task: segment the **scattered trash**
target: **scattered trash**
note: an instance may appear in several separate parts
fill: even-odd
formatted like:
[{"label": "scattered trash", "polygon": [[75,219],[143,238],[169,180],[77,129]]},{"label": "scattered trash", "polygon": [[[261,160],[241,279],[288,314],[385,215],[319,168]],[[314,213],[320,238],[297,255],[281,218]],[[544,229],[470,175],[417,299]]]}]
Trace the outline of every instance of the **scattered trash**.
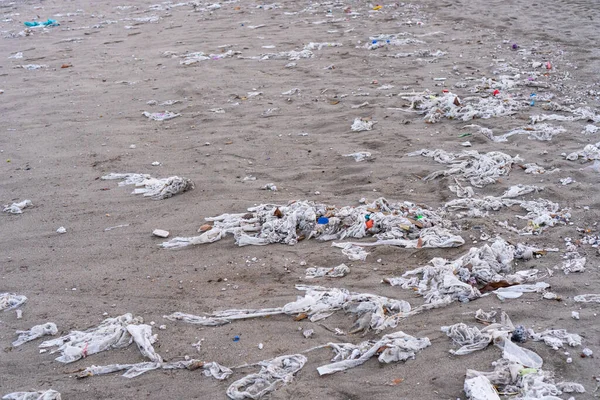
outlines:
[{"label": "scattered trash", "polygon": [[119,225],[110,227],[104,229],[104,231],[111,231],[111,230],[129,226],[129,224],[123,224]]},{"label": "scattered trash", "polygon": [[185,369],[192,371],[202,368],[205,376],[214,378],[220,380],[225,380],[234,372],[226,367],[222,366],[215,362],[205,362],[195,359],[188,360],[169,362],[144,362],[133,364],[114,364],[103,366],[93,366],[86,368],[77,374],[77,378],[80,379],[122,371],[126,371],[122,376],[126,378],[133,378],[152,370],[162,369],[166,370]]},{"label": "scattered trash", "polygon": [[2,399],[5,400],[61,400],[61,394],[54,390],[50,389],[45,391],[25,392],[14,392],[3,396]]},{"label": "scattered trash", "polygon": [[64,363],[70,363],[91,355],[114,348],[123,348],[129,346],[134,339],[143,354],[147,353],[153,361],[161,357],[154,353],[151,344],[151,340],[148,336],[151,331],[151,327],[147,325],[139,325],[143,320],[139,317],[135,318],[129,313],[117,317],[104,319],[97,327],[91,328],[85,331],[72,331],[68,334],[59,338],[43,342],[38,347],[43,348],[58,347],[50,353],[60,352],[62,354],[55,360]]},{"label": "scattered trash", "polygon": [[257,363],[261,368],[259,372],[247,376],[232,383],[228,388],[226,392],[227,396],[232,400],[259,399],[269,393],[273,392],[280,386],[288,384],[292,381],[295,374],[302,369],[307,360],[306,357],[300,354],[286,355],[263,361]]},{"label": "scattered trash", "polygon": [[449,169],[434,172],[425,177],[424,180],[431,180],[441,176],[448,176],[457,175],[463,180],[468,180],[474,187],[481,187],[495,183],[502,176],[509,174],[513,164],[522,160],[518,156],[512,157],[504,153],[496,151],[485,153],[480,153],[475,150],[466,150],[461,153],[456,154],[447,152],[443,150],[431,150],[424,149],[407,154],[409,156],[422,156],[432,158],[439,163],[452,165]]},{"label": "scattered trash", "polygon": [[464,385],[464,389],[465,393],[470,400],[501,400],[494,386],[486,376],[476,376],[474,377],[465,379]]},{"label": "scattered trash", "polygon": [[371,157],[371,153],[369,152],[364,151],[362,152],[347,154],[342,155],[345,157],[353,157],[357,163],[368,159]]},{"label": "scattered trash", "polygon": [[564,186],[568,185],[575,182],[571,177],[566,177],[568,178],[560,179],[560,183]]},{"label": "scattered trash", "polygon": [[234,336],[233,340],[234,342],[238,342],[240,339],[240,337],[236,335],[237,336]]},{"label": "scattered trash", "polygon": [[582,295],[578,295],[574,297],[575,302],[589,303],[591,302],[600,303],[600,294],[586,294]]},{"label": "scattered trash", "polygon": [[26,331],[19,330],[15,332],[19,335],[18,339],[11,343],[13,347],[17,347],[23,344],[36,339],[43,336],[48,335],[57,335],[58,331],[56,324],[49,322],[48,323],[34,326],[30,329]]},{"label": "scattered trash", "polygon": [[260,188],[263,190],[276,191],[278,191],[278,190],[277,186],[273,183],[269,183]]},{"label": "scattered trash", "polygon": [[514,135],[528,135],[528,139],[532,140],[533,139],[541,141],[549,141],[553,139],[553,137],[567,131],[562,127],[555,127],[549,124],[530,125],[512,130],[505,134],[498,136],[494,135],[492,130],[475,124],[465,126],[465,128],[477,128],[482,135],[494,142],[508,142],[508,138]]},{"label": "scattered trash", "polygon": [[111,173],[100,178],[103,180],[123,180],[117,185],[122,186],[134,184],[137,188],[131,194],[143,194],[144,197],[149,197],[154,200],[161,200],[166,199],[178,194],[194,189],[194,183],[189,179],[176,176],[160,179],[154,178],[146,174],[122,173]]},{"label": "scattered trash", "polygon": [[162,112],[150,113],[145,111],[144,110],[143,115],[152,120],[157,121],[163,121],[172,119],[177,117],[181,115],[182,114],[175,113],[168,111]]},{"label": "scattered trash", "polygon": [[18,307],[22,305],[27,301],[27,297],[22,295],[13,294],[7,293],[0,293],[0,310],[5,311],[11,310]]},{"label": "scattered trash", "polygon": [[157,229],[156,229],[152,231],[153,235],[159,237],[164,238],[168,238],[169,234],[169,232],[165,230]]},{"label": "scattered trash", "polygon": [[353,123],[351,127],[351,130],[357,132],[365,131],[369,131],[373,129],[373,126],[375,122],[371,120],[362,118],[356,118]]},{"label": "scattered trash", "polygon": [[3,211],[4,212],[14,214],[22,214],[23,212],[22,210],[33,205],[31,201],[32,200],[24,200],[22,201],[17,203],[13,203],[10,205],[5,205]]},{"label": "scattered trash", "polygon": [[26,64],[28,65],[22,65],[14,67],[17,68],[22,68],[28,70],[36,70],[46,68],[48,68],[48,66],[46,65],[30,64]]},{"label": "scattered trash", "polygon": [[[354,253],[357,247],[369,246],[390,245],[410,248],[433,247],[457,247],[464,244],[464,239],[448,230],[437,226],[445,221],[436,213],[408,202],[394,204],[380,197],[372,203],[354,207],[348,206],[340,208],[333,206],[306,201],[294,201],[286,205],[263,204],[248,209],[249,213],[225,214],[205,220],[215,223],[212,229],[197,237],[178,237],[162,244],[163,248],[174,249],[196,244],[211,243],[221,239],[228,234],[233,234],[236,243],[240,246],[279,243],[294,245],[300,240],[313,238],[322,241],[327,241],[351,238],[358,239],[369,236],[375,236],[377,242],[355,242],[333,243],[332,246],[343,248],[347,252]],[[327,215],[328,224],[317,224],[318,218]],[[369,216],[372,226],[368,229],[365,216]]]},{"label": "scattered trash", "polygon": [[362,364],[369,360],[373,356],[378,355],[378,359],[380,363],[387,363],[403,361],[410,359],[414,359],[418,352],[431,345],[430,341],[427,337],[421,338],[417,338],[400,331],[394,333],[385,335],[380,340],[374,341],[368,341],[355,345],[348,343],[330,343],[327,345],[334,350],[335,354],[331,364],[318,367],[317,370],[320,376],[331,374],[353,368]]},{"label": "scattered trash", "polygon": [[65,228],[61,226],[61,227],[58,228],[56,232],[60,234],[63,234],[67,232],[66,228]]},{"label": "scattered trash", "polygon": [[581,272],[585,271],[586,257],[577,257],[563,261],[562,269],[566,276],[570,273]]},{"label": "scattered trash", "polygon": [[303,336],[308,339],[312,337],[314,333],[314,331],[313,329],[303,330]]},{"label": "scattered trash", "polygon": [[341,264],[333,268],[320,267],[318,268],[307,268],[305,273],[306,275],[306,279],[311,279],[321,277],[334,278],[346,276],[350,272],[350,268],[344,264]]},{"label": "scattered trash", "polygon": [[36,27],[40,26],[49,27],[47,26],[53,27],[61,25],[55,20],[51,19],[47,19],[47,20],[42,22],[36,21],[28,21],[24,22],[24,25],[28,27]]},{"label": "scattered trash", "polygon": [[588,348],[584,348],[582,351],[582,355],[581,353],[582,358],[588,357],[589,358],[593,357],[593,352],[592,350]]},{"label": "scattered trash", "polygon": [[579,312],[575,311],[572,311],[571,313],[571,317],[576,320],[579,320],[580,319],[580,315]]},{"label": "scattered trash", "polygon": [[178,321],[205,326],[219,326],[239,320],[279,315],[296,315],[314,322],[328,317],[338,310],[342,309],[349,313],[355,314],[359,317],[350,333],[355,333],[372,329],[378,332],[390,327],[395,327],[400,320],[416,313],[406,301],[387,298],[382,296],[364,293],[354,293],[344,289],[302,285],[296,285],[296,289],[306,292],[305,296],[295,301],[278,308],[255,309],[234,309],[221,311],[203,316],[198,316],[177,312],[162,317],[172,321]]}]

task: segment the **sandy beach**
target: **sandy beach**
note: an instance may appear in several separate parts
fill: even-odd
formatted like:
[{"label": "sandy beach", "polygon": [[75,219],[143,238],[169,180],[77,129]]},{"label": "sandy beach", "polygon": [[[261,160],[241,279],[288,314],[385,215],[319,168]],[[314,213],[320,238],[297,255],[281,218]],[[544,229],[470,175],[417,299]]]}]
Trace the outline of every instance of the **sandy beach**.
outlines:
[{"label": "sandy beach", "polygon": [[[555,349],[538,340],[518,344],[538,354],[555,382],[578,382],[587,392],[553,394],[559,398],[591,399],[597,397],[600,344],[600,304],[574,301],[577,295],[600,293],[598,240],[600,143],[598,5],[593,1],[523,3],[500,1],[425,1],[412,3],[341,1],[322,2],[287,1],[265,4],[242,1],[216,3],[129,1],[0,1],[0,206],[31,200],[21,213],[0,212],[0,292],[27,296],[20,319],[14,309],[0,312],[0,393],[55,389],[66,399],[225,399],[231,383],[261,369],[256,366],[238,367],[332,343],[358,343],[398,331],[432,342],[405,362],[379,363],[376,357],[345,371],[321,377],[316,368],[330,363],[335,353],[328,347],[306,353],[307,362],[290,380],[263,397],[273,399],[467,399],[464,388],[466,370],[489,371],[504,352],[495,345],[464,356],[450,354],[459,347],[440,328],[459,323],[484,328],[474,317],[476,310],[506,312],[514,324],[536,332],[561,328],[582,338],[582,344]],[[501,300],[494,292],[480,296],[481,280],[470,281],[478,295],[399,319],[397,326],[350,334],[357,316],[340,310],[319,321],[283,314],[206,327],[163,318],[175,312],[202,315],[222,310],[282,307],[305,294],[294,285],[315,285],[402,300],[416,308],[428,301],[416,288],[406,289],[383,282],[438,259],[455,260],[476,248],[492,244],[498,238],[512,246],[523,244],[537,249],[531,258],[509,260],[510,272],[538,270],[527,283],[546,282],[547,289]],[[385,245],[368,247],[366,260],[351,260],[330,242],[300,235],[298,242],[239,247],[230,231],[219,241],[170,250],[159,245],[175,237],[193,237],[208,217],[240,213],[264,203],[285,206],[296,200],[338,207],[366,207],[380,197],[394,203],[410,202],[423,211],[410,216],[415,248]],[[40,342],[96,326],[106,319],[127,313],[143,318],[157,336],[154,349],[166,361],[196,359],[233,368],[226,381],[206,376],[200,371],[157,369],[129,379],[118,373],[76,379],[77,372],[92,366],[148,362],[134,344],[93,354],[72,363],[55,362],[60,353],[40,352]],[[155,178],[182,177],[192,180],[195,188],[158,201],[132,192],[134,187],[101,178],[111,173],[147,174]],[[458,171],[424,179],[433,173],[493,152],[511,157],[487,183]],[[422,246],[422,223],[442,226],[465,243],[451,247]],[[58,334],[13,347],[15,332],[48,322],[57,324]],[[334,267],[344,263],[351,269],[345,277],[306,279],[308,267]],[[378,225],[364,237],[336,238],[333,242],[373,242]],[[501,197],[515,184],[536,188],[518,197]],[[584,258],[584,271],[565,273],[565,261]],[[447,205],[457,199],[481,199],[458,211]],[[495,209],[476,209],[488,196],[503,204]],[[26,27],[24,23],[50,19],[60,25]],[[434,156],[408,154],[424,149],[445,151]],[[473,193],[461,196],[450,186],[472,187]],[[155,228],[170,232],[167,240],[151,234]],[[159,122],[143,114],[163,118],[168,110],[176,117]],[[351,130],[357,119],[370,130]],[[595,357],[580,357],[584,348],[592,349]],[[367,152],[361,162],[348,154]]]}]

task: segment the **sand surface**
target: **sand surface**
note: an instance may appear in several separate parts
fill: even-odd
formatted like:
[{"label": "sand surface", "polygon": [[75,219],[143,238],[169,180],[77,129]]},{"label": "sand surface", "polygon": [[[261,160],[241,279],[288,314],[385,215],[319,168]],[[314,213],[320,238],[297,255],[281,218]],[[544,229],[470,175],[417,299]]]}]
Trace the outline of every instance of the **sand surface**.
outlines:
[{"label": "sand surface", "polygon": [[[16,331],[51,320],[62,333],[94,326],[107,317],[129,312],[155,322],[156,350],[168,361],[186,356],[233,366],[297,352],[329,342],[359,342],[382,334],[338,336],[316,323],[278,316],[207,328],[167,321],[161,316],[177,311],[195,314],[230,308],[277,307],[296,299],[295,284],[305,283],[305,267],[349,264],[352,273],[342,278],[313,280],[315,284],[377,294],[421,304],[423,300],[412,291],[382,284],[382,280],[425,264],[434,257],[453,259],[482,244],[481,233],[560,251],[514,265],[517,270],[550,268],[555,274],[543,279],[563,301],[544,300],[538,292],[502,302],[494,295],[425,312],[402,321],[396,330],[431,339],[432,345],[405,363],[379,364],[375,359],[346,372],[319,378],[316,367],[328,363],[333,354],[327,349],[312,352],[294,381],[271,394],[272,399],[462,399],[466,368],[488,371],[502,353],[496,346],[461,358],[448,353],[454,346],[439,327],[460,322],[475,325],[474,310],[506,310],[514,323],[538,330],[561,327],[584,337],[584,346],[600,354],[599,305],[574,303],[574,295],[600,292],[598,249],[582,244],[578,251],[587,257],[586,271],[567,275],[553,267],[562,264],[566,238],[580,239],[579,227],[597,235],[599,173],[588,168],[593,162],[569,161],[560,155],[600,141],[600,133],[583,135],[587,121],[548,121],[566,130],[549,141],[530,140],[526,135],[511,136],[506,142],[494,142],[465,125],[476,123],[499,135],[528,124],[530,115],[553,113],[541,108],[548,101],[596,110],[600,93],[598,30],[600,12],[596,1],[550,1],[534,3],[475,0],[380,4],[351,1],[328,2],[282,1],[270,6],[245,1],[220,3],[220,9],[206,9],[211,3],[154,4],[149,1],[1,1],[0,7],[0,204],[29,199],[34,204],[20,215],[0,214],[0,291],[27,295],[21,320],[11,310],[0,315],[0,392],[54,388],[66,399],[225,399],[228,385],[257,368],[239,369],[223,383],[190,371],[153,371],[130,380],[115,374],[76,380],[72,372],[89,366],[145,361],[135,346],[107,351],[67,365],[54,361],[56,355],[39,353],[36,341],[11,350]],[[231,236],[216,243],[173,251],[158,248],[163,240],[150,234],[157,228],[170,231],[172,236],[194,236],[206,217],[243,211],[254,205],[306,199],[339,206],[357,205],[360,198],[417,202],[435,209],[454,198],[449,177],[426,181],[420,178],[445,167],[426,157],[406,157],[407,153],[424,148],[460,152],[467,139],[478,152],[500,151],[559,173],[528,175],[517,166],[494,184],[474,189],[478,196],[496,195],[519,183],[545,187],[526,199],[546,198],[571,211],[570,223],[559,224],[533,236],[522,236],[496,225],[498,220],[524,227],[519,207],[507,208],[484,217],[455,220],[456,231],[467,241],[461,248],[439,249],[370,248],[366,261],[350,261],[327,242],[301,241],[297,245],[237,246]],[[536,92],[538,101],[513,115],[468,121],[447,120],[428,125],[399,94],[429,90],[435,96],[447,89],[461,98],[494,96],[481,79],[518,74],[544,84],[540,89],[518,85],[500,93],[526,102]],[[522,345],[538,353],[558,381],[571,380],[583,384],[588,391],[574,398],[592,398],[597,385],[598,358],[579,358],[582,347],[554,350],[539,342]],[[98,179],[110,172],[145,173],[161,179],[175,175],[193,179],[196,189],[159,202],[131,194],[131,188]],[[342,44],[312,50],[313,58],[260,60],[261,55],[301,49],[310,42]],[[420,42],[369,50],[370,36],[403,33]],[[321,322],[328,328],[349,330],[353,317],[339,312]],[[33,29],[25,36],[23,21],[57,19],[61,26]],[[354,132],[349,127],[356,117],[377,121],[372,131]],[[212,54],[209,60],[182,66],[180,55],[193,52]],[[169,121],[151,121],[141,114],[168,110],[182,115]],[[342,155],[367,150],[372,158],[361,163]],[[423,53],[396,58],[391,55],[442,51],[436,58]],[[302,329],[315,329],[313,338],[303,338]],[[31,64],[45,65],[36,71],[18,67]],[[564,186],[558,181],[568,176],[577,182]],[[279,191],[259,190],[273,182]],[[572,310],[580,311],[580,320],[571,319]],[[199,352],[191,345],[204,338]],[[227,51],[240,52],[221,59]],[[176,99],[176,105],[158,105]],[[20,51],[23,58],[8,58]],[[55,233],[63,225],[67,233]]]}]

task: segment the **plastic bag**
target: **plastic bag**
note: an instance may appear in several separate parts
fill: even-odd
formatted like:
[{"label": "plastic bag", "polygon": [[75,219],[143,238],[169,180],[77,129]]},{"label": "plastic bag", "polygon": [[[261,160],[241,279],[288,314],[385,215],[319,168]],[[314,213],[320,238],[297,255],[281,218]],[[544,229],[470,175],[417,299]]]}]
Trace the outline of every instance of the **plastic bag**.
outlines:
[{"label": "plastic bag", "polygon": [[50,322],[43,324],[34,326],[30,329],[26,331],[15,331],[20,336],[12,344],[13,347],[17,347],[23,344],[36,339],[43,336],[48,335],[57,335],[58,331],[56,324]]},{"label": "plastic bag", "polygon": [[11,310],[20,306],[24,304],[27,300],[26,296],[8,293],[0,293],[0,310],[6,311]]},{"label": "plastic bag", "polygon": [[4,400],[61,400],[61,394],[54,390],[50,389],[45,391],[25,392],[16,392],[5,395],[1,398]]},{"label": "plastic bag", "polygon": [[301,370],[307,361],[306,357],[300,354],[282,356],[269,360],[262,361],[257,364],[261,366],[261,370],[257,373],[249,375],[232,383],[228,388],[226,393],[229,398],[233,400],[254,399],[259,399],[268,394],[274,391],[280,386],[290,383],[293,379],[295,374]]},{"label": "plastic bag", "polygon": [[10,205],[5,205],[3,209],[3,212],[14,214],[22,214],[23,212],[22,210],[33,205],[31,201],[32,200],[24,200],[22,201],[17,203],[13,203]]}]

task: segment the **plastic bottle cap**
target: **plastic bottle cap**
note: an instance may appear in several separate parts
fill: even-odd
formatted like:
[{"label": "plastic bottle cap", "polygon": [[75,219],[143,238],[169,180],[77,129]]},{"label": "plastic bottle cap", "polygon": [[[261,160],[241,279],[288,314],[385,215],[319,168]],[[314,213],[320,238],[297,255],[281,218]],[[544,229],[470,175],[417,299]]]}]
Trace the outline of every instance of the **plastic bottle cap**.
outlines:
[{"label": "plastic bottle cap", "polygon": [[240,337],[238,336],[234,336],[233,340],[234,342],[238,342],[240,339]]},{"label": "plastic bottle cap", "polygon": [[328,224],[329,220],[327,217],[319,217],[317,221],[318,225],[319,224],[325,225],[323,224]]}]

